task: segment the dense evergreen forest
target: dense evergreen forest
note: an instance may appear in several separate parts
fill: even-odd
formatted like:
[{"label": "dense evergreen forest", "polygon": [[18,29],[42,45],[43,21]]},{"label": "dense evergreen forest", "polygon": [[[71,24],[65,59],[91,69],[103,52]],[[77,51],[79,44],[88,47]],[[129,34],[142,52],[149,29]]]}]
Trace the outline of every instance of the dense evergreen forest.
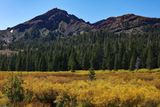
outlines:
[{"label": "dense evergreen forest", "polygon": [[[156,31],[144,34],[115,34],[109,33],[105,31],[100,31],[96,32],[85,33],[77,36],[65,36],[67,37],[51,35],[47,37],[50,37],[41,40],[34,38],[34,41],[31,41],[30,39],[32,35],[26,34],[26,38],[26,42],[18,42],[13,44],[8,48],[18,51],[18,54],[8,56],[2,55],[0,57],[0,71],[4,71],[8,70],[13,71],[48,71],[71,70],[86,70],[92,68],[96,70],[99,69],[107,69],[111,70],[124,69],[128,69],[132,70],[136,69],[145,68],[151,69],[160,67],[160,33]],[[37,34],[38,37],[38,32],[34,36]]]}]

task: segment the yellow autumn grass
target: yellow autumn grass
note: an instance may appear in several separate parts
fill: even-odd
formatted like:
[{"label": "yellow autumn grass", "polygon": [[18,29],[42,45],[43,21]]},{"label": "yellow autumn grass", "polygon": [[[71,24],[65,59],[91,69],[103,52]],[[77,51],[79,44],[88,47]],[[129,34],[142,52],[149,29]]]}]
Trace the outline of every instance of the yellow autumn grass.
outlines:
[{"label": "yellow autumn grass", "polygon": [[2,94],[2,92],[0,92],[0,106],[4,106],[9,103],[9,99]]},{"label": "yellow autumn grass", "polygon": [[[38,95],[40,97],[49,98],[54,97],[56,98],[56,102],[59,103],[63,102],[64,106],[65,107],[72,107],[74,103],[78,106],[79,105],[87,103],[88,105],[96,107],[107,107],[110,105],[125,107],[129,105],[134,105],[130,107],[136,106],[143,107],[149,106],[147,107],[155,107],[159,105],[160,103],[160,90],[151,85],[145,85],[132,83],[123,83],[119,84],[115,83],[111,83],[104,80],[88,81],[81,80],[77,81],[74,81],[70,83],[64,83],[62,84],[58,83],[52,84],[52,82],[41,81],[41,82],[37,81],[33,81],[36,85],[31,84],[28,80],[25,85],[24,84],[25,89],[30,90],[36,95],[35,99]],[[48,99],[44,99],[42,100],[46,100]]]},{"label": "yellow autumn grass", "polygon": [[[1,90],[7,77],[14,75],[18,75],[22,77],[24,81],[23,88],[24,86],[25,93],[31,92],[33,95],[29,102],[25,102],[19,107],[49,107],[48,101],[55,99],[54,102],[65,107],[160,107],[160,73],[158,69],[150,71],[146,69],[142,69],[138,71],[130,71],[124,70],[112,71],[100,70],[96,71],[96,76],[97,80],[93,81],[88,81],[88,71],[76,71],[75,73],[69,72],[21,72],[23,73],[15,72],[14,73],[8,72],[0,72],[0,88]],[[0,105],[6,105],[9,101],[0,91]]]}]

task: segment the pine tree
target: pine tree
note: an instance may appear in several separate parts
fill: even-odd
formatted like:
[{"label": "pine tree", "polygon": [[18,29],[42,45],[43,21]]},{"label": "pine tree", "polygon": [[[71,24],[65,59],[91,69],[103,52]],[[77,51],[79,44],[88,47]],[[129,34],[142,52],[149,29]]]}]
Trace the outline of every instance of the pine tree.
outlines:
[{"label": "pine tree", "polygon": [[15,65],[16,61],[15,63],[15,58],[16,57],[12,56],[9,61],[8,70],[11,71],[15,71],[16,70]]},{"label": "pine tree", "polygon": [[94,68],[90,68],[88,76],[90,81],[91,80],[92,81],[96,79],[96,74],[94,70],[92,69]]},{"label": "pine tree", "polygon": [[75,53],[72,51],[69,57],[68,64],[68,69],[72,71],[73,72],[76,70],[77,66],[78,62],[77,64]]},{"label": "pine tree", "polygon": [[130,65],[129,69],[132,70],[136,69],[135,68],[136,56],[135,52],[133,52],[133,53],[130,60]]},{"label": "pine tree", "polygon": [[104,56],[105,56],[104,59],[105,57],[104,61],[105,61],[103,66],[105,66],[105,68],[110,70],[113,69],[113,62],[114,64],[113,57],[112,53],[113,55],[110,43],[108,43],[107,46]]},{"label": "pine tree", "polygon": [[158,66],[160,69],[160,52],[158,55]]},{"label": "pine tree", "polygon": [[152,47],[150,46],[149,45],[148,49],[146,63],[146,68],[151,69],[152,69],[154,65],[152,64],[154,64],[153,60],[153,56]]},{"label": "pine tree", "polygon": [[46,59],[44,55],[43,54],[40,58],[39,63],[39,71],[47,71],[48,67],[47,69],[47,64]]},{"label": "pine tree", "polygon": [[89,60],[87,54],[85,54],[82,61],[82,69],[86,70],[89,69],[89,65],[90,67],[89,63],[90,65]]},{"label": "pine tree", "polygon": [[21,54],[21,50],[18,55],[16,57],[16,71],[20,71],[22,67],[22,63]]},{"label": "pine tree", "polygon": [[118,70],[119,66],[119,62],[117,61],[119,61],[118,58],[119,58],[118,55],[118,54],[115,55],[114,66],[114,70]]},{"label": "pine tree", "polygon": [[129,67],[128,61],[127,52],[124,52],[123,56],[122,57],[122,63],[121,61],[122,65],[122,69],[128,69],[129,68],[128,65]]},{"label": "pine tree", "polygon": [[53,69],[53,56],[52,55],[54,54],[50,53],[48,56],[48,71],[52,71]]}]

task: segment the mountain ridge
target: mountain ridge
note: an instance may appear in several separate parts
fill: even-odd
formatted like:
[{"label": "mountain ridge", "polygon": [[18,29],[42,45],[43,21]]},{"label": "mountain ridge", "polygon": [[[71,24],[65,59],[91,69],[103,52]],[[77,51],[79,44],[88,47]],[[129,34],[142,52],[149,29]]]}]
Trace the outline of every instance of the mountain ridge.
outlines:
[{"label": "mountain ridge", "polygon": [[84,20],[80,18],[79,18],[72,14],[68,14],[68,12],[64,10],[62,10],[58,8],[53,8],[55,9],[52,9],[45,13],[41,15],[35,17],[30,20],[29,20],[25,22],[9,28],[10,29],[15,29],[19,26],[23,24],[25,24],[29,22],[33,23],[31,22],[33,21],[37,21],[38,24],[38,21],[41,21],[37,19],[40,18],[42,16],[47,15],[45,16],[50,16],[51,13],[51,16],[56,13],[63,13],[64,15],[64,13],[68,16],[69,15],[73,17],[75,18],[73,19],[79,20],[77,21],[83,22],[93,27],[93,26],[96,27],[98,26],[95,26],[99,23],[100,24],[104,22],[105,21],[109,21],[113,19],[120,18],[124,18],[124,19],[128,17],[128,18],[133,17],[135,17],[145,19],[155,20],[159,20],[160,23],[160,18],[150,17],[143,16],[134,14],[133,13],[121,15],[122,16],[115,16],[109,17],[105,19],[103,19],[99,21],[93,23],[89,22],[87,22]]},{"label": "mountain ridge", "polygon": [[87,22],[82,19],[79,18],[72,14],[69,14],[67,11],[56,8],[53,9],[41,15],[37,16],[32,19],[5,30],[0,31],[0,45],[7,46],[7,45],[17,41],[25,41],[29,39],[32,40],[39,38],[54,38],[58,36],[69,36],[82,34],[86,32],[90,32],[94,31],[105,30],[109,32],[116,33],[126,33],[130,34],[135,33],[145,33],[152,29],[156,29],[156,30],[160,28],[160,18],[151,18],[137,15],[133,14],[128,14],[120,16],[114,17],[110,17],[106,19],[101,20],[94,23]]}]

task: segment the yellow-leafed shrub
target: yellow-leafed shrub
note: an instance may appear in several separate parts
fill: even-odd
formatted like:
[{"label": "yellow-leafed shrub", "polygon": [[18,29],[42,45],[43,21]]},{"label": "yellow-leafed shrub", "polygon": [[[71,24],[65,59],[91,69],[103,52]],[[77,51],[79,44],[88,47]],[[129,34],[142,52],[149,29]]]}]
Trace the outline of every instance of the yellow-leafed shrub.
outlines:
[{"label": "yellow-leafed shrub", "polygon": [[132,107],[136,106],[143,107],[155,107],[159,105],[160,103],[160,90],[152,86],[148,86],[136,85],[130,83],[124,84],[112,84],[104,80],[96,80],[94,81],[75,81],[70,83],[58,84],[60,83],[51,84],[53,83],[38,82],[37,81],[36,86],[32,85],[32,90],[35,95],[35,98],[42,102],[51,103],[53,102],[62,106],[70,106],[68,107],[76,106],[80,105],[90,107],[106,107],[113,106],[128,107],[126,106]]},{"label": "yellow-leafed shrub", "polygon": [[3,95],[1,91],[0,93],[0,106],[4,106],[8,104],[9,102],[8,98]]},{"label": "yellow-leafed shrub", "polygon": [[[82,71],[78,71],[74,73],[68,72],[44,72],[46,73],[38,72],[25,72],[20,75],[23,81],[22,86],[24,93],[24,100],[15,107],[160,107],[160,72],[148,72],[144,69],[140,71],[133,72],[125,70],[119,70],[118,72],[112,71],[96,71],[95,79],[91,82],[88,77],[88,72]],[[9,102],[5,96],[0,93],[0,105],[5,106]],[[4,79],[10,75],[7,73],[3,73],[0,78],[1,82],[0,89],[6,85]],[[19,75],[16,72],[15,75]]]}]

